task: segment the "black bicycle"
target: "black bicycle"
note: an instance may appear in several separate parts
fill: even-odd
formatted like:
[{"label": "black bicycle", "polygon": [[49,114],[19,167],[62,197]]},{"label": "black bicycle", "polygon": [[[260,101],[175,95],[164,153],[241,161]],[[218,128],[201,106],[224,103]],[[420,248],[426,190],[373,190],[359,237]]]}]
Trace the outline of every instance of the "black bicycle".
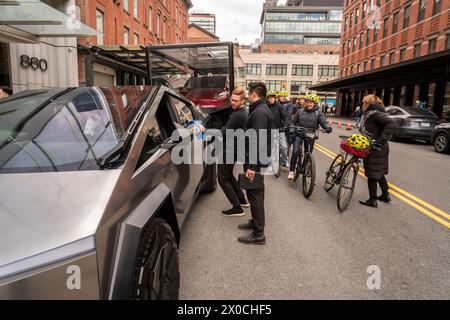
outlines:
[{"label": "black bicycle", "polygon": [[[346,145],[341,143],[341,152],[336,156],[326,174],[325,185],[324,187],[326,192],[331,191],[335,185],[339,185],[337,199],[337,206],[340,212],[344,212],[348,207],[351,201],[353,195],[356,182],[356,179],[360,169],[361,160],[367,156],[375,141],[370,141],[371,146],[367,149],[358,151],[347,148]],[[349,136],[340,136],[341,139],[347,140]]]},{"label": "black bicycle", "polygon": [[[294,130],[297,135],[302,138],[303,142],[300,148],[300,156],[298,157],[296,165],[294,171],[294,181],[297,181],[301,173],[302,175],[302,184],[303,194],[305,198],[310,198],[314,190],[316,183],[316,166],[315,159],[313,155],[314,146],[315,142],[319,137],[319,132],[326,132],[325,130],[317,129],[313,129],[296,126],[291,126],[291,130]],[[302,150],[305,149],[305,152]]]}]

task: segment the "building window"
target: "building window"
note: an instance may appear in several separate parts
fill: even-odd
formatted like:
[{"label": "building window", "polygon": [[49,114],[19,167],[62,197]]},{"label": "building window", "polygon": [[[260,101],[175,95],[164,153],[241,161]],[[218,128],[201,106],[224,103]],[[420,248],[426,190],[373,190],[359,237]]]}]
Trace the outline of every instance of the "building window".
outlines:
[{"label": "building window", "polygon": [[446,37],[445,47],[446,49],[450,49],[450,34],[447,34]]},{"label": "building window", "polygon": [[373,43],[377,42],[378,40],[378,28],[376,27],[372,30],[374,30],[374,36]]},{"label": "building window", "polygon": [[353,13],[350,13],[349,24],[349,28],[351,28],[353,23]]},{"label": "building window", "polygon": [[[96,11],[96,21],[97,31],[98,31],[103,34],[104,32],[104,13],[98,9]],[[99,35],[98,37],[97,35],[97,44],[99,45],[103,45],[104,43],[104,37],[103,35]]]},{"label": "building window", "polygon": [[287,75],[287,65],[285,64],[267,64],[266,67],[266,75]]},{"label": "building window", "polygon": [[433,12],[433,16],[441,12],[441,7],[442,1],[440,0],[434,0]]},{"label": "building window", "polygon": [[345,56],[345,47],[346,43],[344,42],[343,41],[342,48],[342,56]]},{"label": "building window", "polygon": [[138,0],[134,0],[133,9],[133,14],[136,19],[138,19],[138,8],[139,4]]},{"label": "building window", "polygon": [[368,60],[367,62],[366,60],[363,64],[363,72],[367,71]]},{"label": "building window", "polygon": [[319,65],[318,71],[318,75],[321,76],[330,77],[334,77],[338,76],[338,66],[330,65]]},{"label": "building window", "polygon": [[261,75],[261,64],[246,64],[246,74],[249,75]]},{"label": "building window", "polygon": [[375,61],[374,57],[371,61],[371,68],[372,70],[375,69]]},{"label": "building window", "polygon": [[353,48],[355,52],[356,50],[357,44],[357,40],[356,35],[353,39]]},{"label": "building window", "polygon": [[308,87],[312,85],[312,82],[310,81],[292,81],[291,84],[291,93],[294,92],[306,92],[307,88]]},{"label": "building window", "polygon": [[389,56],[389,64],[391,65],[395,63],[395,52],[391,52]]},{"label": "building window", "polygon": [[366,34],[366,45],[367,47],[370,43],[370,29],[367,29]]},{"label": "building window", "polygon": [[349,40],[347,44],[347,55],[349,55],[351,51],[351,41]]},{"label": "building window", "polygon": [[348,68],[346,68],[345,71],[345,76],[348,76]]},{"label": "building window", "polygon": [[355,11],[355,26],[358,22],[359,14],[359,6]]},{"label": "building window", "polygon": [[419,22],[423,20],[424,20],[426,11],[427,3],[429,1],[425,0],[420,0],[419,8],[419,12],[418,21]]},{"label": "building window", "polygon": [[367,9],[367,2],[364,2],[362,8],[362,17],[361,19],[363,20],[365,18]]},{"label": "building window", "polygon": [[385,55],[382,55],[380,58],[380,67],[383,67],[385,64]]},{"label": "building window", "polygon": [[393,21],[393,29],[392,34],[394,34],[398,32],[398,28],[399,16],[399,12],[398,12],[394,14]]},{"label": "building window", "polygon": [[384,19],[383,30],[383,38],[386,38],[388,33],[388,29],[389,25],[388,26],[389,17]]},{"label": "building window", "polygon": [[415,44],[414,47],[414,58],[416,58],[420,56],[421,52],[421,44],[419,43],[417,44]]},{"label": "building window", "polygon": [[356,73],[358,73],[360,72],[360,64],[359,63],[357,64]]},{"label": "building window", "polygon": [[364,44],[364,33],[361,33],[360,36],[360,48],[363,48]]},{"label": "building window", "polygon": [[292,75],[295,76],[312,76],[313,74],[313,65],[302,65],[294,64],[292,67]]},{"label": "building window", "polygon": [[130,32],[129,28],[125,27],[124,30],[124,44],[127,45],[129,44],[129,32]]},{"label": "building window", "polygon": [[410,6],[405,7],[404,12],[403,29],[409,27],[410,21],[410,15],[411,9],[411,5],[408,5]]},{"label": "building window", "polygon": [[348,17],[345,17],[344,24],[344,32],[347,31]]},{"label": "building window", "polygon": [[400,62],[405,60],[406,54],[406,48],[404,48],[400,50],[400,53],[399,58]]},{"label": "building window", "polygon": [[134,33],[134,44],[137,45],[139,44],[139,35],[136,33]]},{"label": "building window", "polygon": [[123,2],[123,6],[125,11],[129,12],[129,0],[124,0]]},{"label": "building window", "polygon": [[282,80],[270,80],[266,81],[267,90],[272,91],[281,91],[282,87]]},{"label": "building window", "polygon": [[149,7],[149,21],[148,23],[149,27],[149,31],[151,31],[152,33],[153,29],[153,8],[151,7]]},{"label": "building window", "polygon": [[161,20],[161,16],[158,12],[157,18],[156,33],[157,37],[160,37]]},{"label": "building window", "polygon": [[428,53],[431,54],[435,53],[436,52],[437,38],[432,38],[434,39],[429,39],[429,48]]}]

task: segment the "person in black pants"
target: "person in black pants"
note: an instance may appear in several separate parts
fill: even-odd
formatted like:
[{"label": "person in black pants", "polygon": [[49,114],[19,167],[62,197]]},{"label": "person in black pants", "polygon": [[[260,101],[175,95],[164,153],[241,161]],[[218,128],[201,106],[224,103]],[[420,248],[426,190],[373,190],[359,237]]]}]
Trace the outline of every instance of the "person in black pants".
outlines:
[{"label": "person in black pants", "polygon": [[[249,143],[256,143],[257,151],[256,163],[251,163],[252,157],[248,157],[244,168],[247,178],[251,181],[255,179],[257,173],[260,173],[261,168],[270,166],[271,143],[272,144],[271,136],[271,131],[274,127],[274,122],[272,113],[266,103],[267,88],[264,83],[258,82],[249,84],[249,100],[250,104],[249,116],[246,128],[248,134],[248,130],[256,130],[256,140]],[[245,244],[265,244],[266,239],[264,234],[265,222],[264,195],[264,185],[263,188],[255,190],[247,190],[247,196],[250,203],[252,218],[248,223],[239,225],[239,229],[244,230],[251,230],[254,231],[247,236],[239,237],[238,241]],[[265,162],[261,159],[260,148],[263,141],[260,141],[264,129],[266,133],[265,140],[267,153]]]},{"label": "person in black pants", "polygon": [[[368,185],[370,198],[365,201],[359,201],[362,205],[378,208],[377,200],[388,203],[391,202],[388,183],[386,177],[389,171],[389,145],[388,141],[391,137],[395,128],[395,124],[387,115],[381,99],[373,95],[368,95],[363,100],[364,104],[363,106],[364,112],[360,124],[360,130],[362,134],[367,136],[376,141],[373,149],[364,160],[364,164],[365,174],[368,179]],[[382,191],[382,195],[377,197],[377,185],[378,183]]]},{"label": "person in black pants", "polygon": [[[218,164],[218,181],[227,198],[233,206],[231,209],[222,211],[222,214],[226,216],[241,216],[246,215],[241,207],[250,207],[243,192],[240,188],[233,172],[236,160],[237,160],[237,146],[235,143],[233,148],[227,145],[226,139],[224,139],[224,164]],[[244,90],[237,88],[232,92],[231,101],[233,112],[225,125],[222,129],[222,133],[223,137],[226,137],[226,130],[236,130],[240,129],[244,130],[248,119],[248,111],[244,108],[245,94]],[[231,163],[227,163],[227,158],[230,158],[234,161]]]}]

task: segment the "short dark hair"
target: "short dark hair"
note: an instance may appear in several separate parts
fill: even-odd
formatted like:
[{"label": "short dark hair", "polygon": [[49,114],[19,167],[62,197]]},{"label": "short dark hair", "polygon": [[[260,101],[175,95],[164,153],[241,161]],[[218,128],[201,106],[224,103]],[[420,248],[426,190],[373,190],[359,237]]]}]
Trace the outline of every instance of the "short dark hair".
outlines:
[{"label": "short dark hair", "polygon": [[9,87],[0,87],[0,89],[1,89],[9,95],[12,95],[13,92],[12,91]]},{"label": "short dark hair", "polygon": [[266,85],[262,82],[253,82],[249,84],[249,95],[250,95],[254,92],[256,93],[259,98],[265,98],[267,95],[267,89]]}]

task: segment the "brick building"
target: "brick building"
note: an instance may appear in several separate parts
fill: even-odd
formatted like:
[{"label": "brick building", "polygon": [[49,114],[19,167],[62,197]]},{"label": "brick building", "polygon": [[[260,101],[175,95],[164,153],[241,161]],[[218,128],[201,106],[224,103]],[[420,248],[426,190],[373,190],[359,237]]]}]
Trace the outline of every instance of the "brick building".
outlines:
[{"label": "brick building", "polygon": [[[122,46],[121,51],[124,47],[137,46],[183,43],[187,42],[187,34],[189,19],[188,11],[192,6],[192,0],[76,0],[76,4],[80,9],[80,17],[82,22],[96,29],[105,35],[94,37],[79,42],[79,68],[80,84],[112,85],[117,83],[117,77],[138,79],[144,79],[144,74],[126,67],[97,61],[92,66],[94,74],[94,83],[88,83],[86,76],[86,69],[91,67],[86,59],[88,55],[95,53],[95,47]],[[130,81],[131,84],[137,81]]]},{"label": "brick building", "polygon": [[190,43],[204,43],[215,42],[219,42],[219,37],[218,37],[207,30],[201,27],[194,23],[190,23],[188,29],[188,33],[187,42]]},{"label": "brick building", "polygon": [[450,60],[450,0],[345,0],[344,4],[342,33],[341,38],[340,79],[312,88],[322,90],[339,89],[337,113],[344,115],[350,115],[356,105],[360,104],[364,95],[374,93],[382,97],[386,105],[412,106],[418,101],[422,101],[430,105],[438,116],[444,116],[450,109],[450,84],[448,74],[448,68]]}]

